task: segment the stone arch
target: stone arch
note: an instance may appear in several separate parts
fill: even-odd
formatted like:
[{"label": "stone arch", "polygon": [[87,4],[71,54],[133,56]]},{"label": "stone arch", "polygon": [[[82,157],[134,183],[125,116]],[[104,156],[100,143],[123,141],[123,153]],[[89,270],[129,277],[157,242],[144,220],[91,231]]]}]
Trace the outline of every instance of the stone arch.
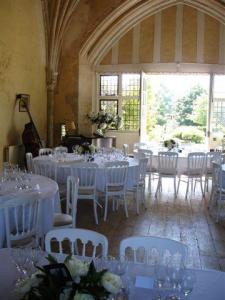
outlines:
[{"label": "stone arch", "polygon": [[185,0],[181,1],[175,0],[170,0],[166,1],[162,0],[150,0],[143,2],[142,1],[128,0],[116,10],[105,20],[100,24],[85,43],[80,52],[80,57],[85,57],[91,66],[95,67],[116,41],[124,35],[128,30],[147,17],[156,13],[162,10],[178,4],[182,4],[190,6],[207,14],[218,20],[220,23],[225,24],[225,6],[217,1],[213,0],[206,1],[202,0]]}]

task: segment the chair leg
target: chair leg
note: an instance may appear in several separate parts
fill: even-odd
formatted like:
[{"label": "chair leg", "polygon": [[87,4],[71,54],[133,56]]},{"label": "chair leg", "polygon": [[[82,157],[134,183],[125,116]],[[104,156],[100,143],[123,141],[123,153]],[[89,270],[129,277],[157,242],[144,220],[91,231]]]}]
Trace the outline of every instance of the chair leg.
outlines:
[{"label": "chair leg", "polygon": [[202,193],[202,197],[204,198],[205,197],[203,189],[202,176],[200,179],[200,185]]},{"label": "chair leg", "polygon": [[148,190],[150,194],[151,192],[151,173],[149,173],[149,177],[148,186]]},{"label": "chair leg", "polygon": [[139,192],[138,187],[135,193],[136,207],[136,212],[139,216]]},{"label": "chair leg", "polygon": [[177,189],[177,193],[178,195],[180,184],[180,180],[181,182],[180,175],[179,177]]},{"label": "chair leg", "polygon": [[97,205],[95,200],[94,198],[93,203],[94,215],[96,224],[98,224],[98,220],[97,209]]},{"label": "chair leg", "polygon": [[189,178],[188,178],[186,191],[185,198],[186,200],[187,198],[189,187]]},{"label": "chair leg", "polygon": [[156,199],[157,197],[158,191],[160,190],[161,182],[161,177],[159,176],[157,187],[155,194]]},{"label": "chair leg", "polygon": [[106,195],[105,198],[105,206],[104,217],[104,221],[106,221],[107,217],[108,203],[108,195]]},{"label": "chair leg", "polygon": [[146,203],[145,190],[145,186],[143,186],[142,189],[142,195],[144,196],[142,196],[144,207],[146,210],[147,208]]},{"label": "chair leg", "polygon": [[176,187],[176,177],[174,177],[174,194],[175,198],[177,198]]},{"label": "chair leg", "polygon": [[124,193],[123,198],[124,202],[124,206],[126,218],[128,218],[128,214],[127,201]]},{"label": "chair leg", "polygon": [[115,201],[114,196],[112,200],[113,200],[112,203],[113,201],[112,205],[112,209],[114,213],[115,209]]}]

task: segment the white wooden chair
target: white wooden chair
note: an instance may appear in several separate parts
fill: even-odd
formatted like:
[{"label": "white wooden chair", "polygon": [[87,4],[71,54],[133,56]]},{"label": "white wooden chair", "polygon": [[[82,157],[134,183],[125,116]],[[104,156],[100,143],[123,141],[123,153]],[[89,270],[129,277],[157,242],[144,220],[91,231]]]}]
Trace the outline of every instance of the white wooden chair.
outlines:
[{"label": "white wooden chair", "polygon": [[41,148],[39,151],[39,156],[47,155],[52,154],[54,153],[53,149],[49,148]]},{"label": "white wooden chair", "polygon": [[79,182],[79,180],[77,177],[69,176],[67,178],[67,182],[66,203],[66,213],[55,213],[54,216],[54,220],[53,224],[55,228],[70,227],[76,228],[77,203],[78,193]]},{"label": "white wooden chair", "polygon": [[208,183],[211,178],[212,180],[213,166],[213,162],[218,162],[220,164],[222,159],[221,156],[222,153],[220,152],[207,152],[206,154],[205,171],[205,179],[204,190],[204,194],[205,194],[207,190],[208,193]]},{"label": "white wooden chair", "polygon": [[162,178],[172,178],[174,181],[174,194],[176,198],[177,196],[176,185],[177,167],[178,157],[178,153],[174,152],[159,152],[158,155],[158,172],[159,176],[158,183],[155,195],[155,197],[157,197],[157,193],[162,189]]},{"label": "white wooden chair", "polygon": [[159,177],[155,174],[159,171],[155,168],[153,167],[152,162],[153,151],[149,149],[138,149],[138,154],[143,153],[148,160],[147,168],[146,173],[147,174],[149,179],[148,182],[148,189],[150,193],[151,191],[151,185],[152,179],[155,179]]},{"label": "white wooden chair", "polygon": [[[108,256],[108,242],[107,238],[103,235],[94,231],[84,229],[74,228],[69,228],[67,229],[58,229],[49,231],[46,235],[45,240],[45,249],[47,253],[54,253],[51,249],[51,243],[54,239],[55,240],[59,242],[59,253],[63,253],[62,241],[69,240],[70,244],[70,250],[72,254],[76,255],[80,255],[83,257],[86,257],[87,245],[90,241],[92,243],[93,249],[91,257],[94,259],[97,255],[99,255],[97,252],[97,248],[100,244],[102,252],[102,254],[103,258]],[[80,240],[82,244],[82,249],[81,253],[76,253],[78,252],[77,241]]]},{"label": "white wooden chair", "polygon": [[[205,168],[205,157],[206,157],[204,152],[193,152],[188,154],[187,163],[188,163],[187,168],[183,175],[182,173],[183,180],[181,180],[188,184],[187,185],[185,197],[186,200],[188,194],[190,182],[191,182],[192,191],[194,186],[192,181],[198,182],[196,181],[200,182],[200,184],[202,195],[204,198],[203,184],[202,179],[204,174]],[[181,176],[179,179],[177,192],[178,194],[181,178]]]},{"label": "white wooden chair", "polygon": [[68,148],[63,146],[57,146],[59,147],[55,147],[54,152],[57,153],[55,152],[60,153],[68,153]]},{"label": "white wooden chair", "polygon": [[134,194],[135,199],[136,203],[136,211],[138,215],[139,213],[139,203],[141,202],[143,203],[145,208],[146,208],[145,191],[145,181],[147,166],[148,162],[148,158],[144,157],[140,158],[139,159],[139,164],[137,172],[133,172],[132,175],[133,176],[132,181],[134,184],[134,185],[126,190],[129,192],[133,192]]},{"label": "white wooden chair", "polygon": [[96,163],[88,162],[85,163],[76,163],[72,165],[71,166],[71,175],[79,178],[79,180],[78,199],[89,199],[93,201],[93,207],[95,220],[96,224],[98,224],[97,203],[98,205],[97,198],[96,173],[98,168],[98,166]]},{"label": "white wooden chair", "polygon": [[47,160],[41,161],[35,161],[34,159],[34,170],[35,174],[43,176],[48,177],[56,181],[57,183],[57,164],[56,164],[52,161],[45,161]]},{"label": "white wooden chair", "polygon": [[[162,262],[164,257],[169,254],[172,256],[178,255],[180,259],[180,264],[184,267],[187,254],[187,246],[179,242],[170,239],[150,236],[146,237],[134,236],[122,240],[120,243],[120,247],[119,251],[120,259],[123,260],[128,256],[126,251],[128,248],[132,250],[131,256],[132,256],[131,260],[135,263],[145,263],[149,264],[152,263],[156,263],[156,261],[151,261],[152,259],[151,257],[155,250],[158,255],[155,257],[159,258],[159,261]],[[144,250],[144,255],[140,258],[138,254],[138,250]]]},{"label": "white wooden chair", "polygon": [[24,246],[31,245],[37,246],[37,241],[38,235],[37,237],[38,227],[38,195],[27,195],[22,197],[16,197],[13,199],[5,201],[0,207],[3,210],[6,230],[6,240],[8,248],[13,247],[20,247]]},{"label": "white wooden chair", "polygon": [[110,196],[113,200],[113,211],[115,208],[115,199],[116,201],[116,208],[118,209],[119,204],[118,200],[122,199],[124,205],[125,213],[126,217],[128,217],[128,213],[126,197],[127,176],[129,163],[126,161],[115,161],[113,162],[109,162],[105,163],[105,179],[106,181],[104,194],[105,192],[105,203],[104,220],[105,222],[107,218],[108,208],[108,203]]},{"label": "white wooden chair", "polygon": [[225,208],[225,186],[223,183],[223,172],[221,163],[215,162],[213,162],[212,184],[212,188],[209,203],[209,210],[212,211],[215,205],[216,211],[216,220],[218,223],[221,214],[222,208]]},{"label": "white wooden chair", "polygon": [[26,152],[26,163],[28,172],[32,172],[34,171],[33,162],[33,157],[32,153],[28,152],[27,154]]},{"label": "white wooden chair", "polygon": [[123,152],[124,156],[128,156],[129,154],[129,145],[127,144],[123,144]]}]

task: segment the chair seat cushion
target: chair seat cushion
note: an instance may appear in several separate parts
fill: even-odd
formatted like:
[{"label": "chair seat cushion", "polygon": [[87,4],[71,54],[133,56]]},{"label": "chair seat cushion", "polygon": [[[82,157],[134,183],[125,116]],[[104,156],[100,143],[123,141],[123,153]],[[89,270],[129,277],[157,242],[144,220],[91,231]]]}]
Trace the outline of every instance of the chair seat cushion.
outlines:
[{"label": "chair seat cushion", "polygon": [[108,191],[111,192],[118,192],[123,190],[124,188],[124,186],[108,186]]},{"label": "chair seat cushion", "polygon": [[54,216],[54,226],[63,226],[72,224],[72,216],[68,214],[59,213],[55,213]]},{"label": "chair seat cushion", "polygon": [[33,237],[34,236],[28,236],[26,237],[25,237],[21,239],[15,240],[11,240],[11,246],[14,247],[20,247],[27,246],[33,243],[34,242]]},{"label": "chair seat cushion", "polygon": [[93,195],[94,194],[94,190],[92,189],[83,188],[79,188],[78,191],[78,199],[80,194],[81,195],[83,196],[84,195]]}]

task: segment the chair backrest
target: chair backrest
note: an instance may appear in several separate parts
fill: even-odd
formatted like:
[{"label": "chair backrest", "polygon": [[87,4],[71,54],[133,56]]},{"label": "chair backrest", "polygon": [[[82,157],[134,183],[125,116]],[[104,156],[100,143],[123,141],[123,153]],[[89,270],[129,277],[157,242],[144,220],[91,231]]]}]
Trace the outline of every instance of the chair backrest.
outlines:
[{"label": "chair backrest", "polygon": [[12,241],[17,241],[25,239],[30,238],[35,235],[37,231],[38,209],[38,195],[34,194],[30,195],[25,195],[27,196],[13,198],[12,200],[7,200],[4,204],[0,206],[0,210],[3,209],[6,229],[6,235],[7,247],[11,247]]},{"label": "chair backrest", "polygon": [[105,168],[106,189],[106,190],[110,187],[114,187],[118,186],[123,187],[123,190],[125,190],[127,181],[128,168],[129,164],[127,161],[116,161],[112,162],[108,162],[104,164]]},{"label": "chair backrest", "polygon": [[49,148],[43,148],[39,149],[39,156],[47,155],[52,154],[54,153],[53,149]]},{"label": "chair backrest", "polygon": [[75,163],[71,165],[71,175],[79,178],[79,189],[83,189],[81,188],[88,189],[92,189],[96,190],[96,174],[98,167],[99,166],[95,163],[90,162],[87,162],[83,163]]},{"label": "chair backrest", "polygon": [[139,161],[139,182],[144,182],[145,180],[146,174],[148,163],[148,158],[146,157],[144,158],[140,158]]},{"label": "chair backrest", "polygon": [[189,175],[196,174],[202,175],[204,173],[205,169],[205,160],[206,156],[204,152],[193,152],[188,154],[188,170],[187,170]]},{"label": "chair backrest", "polygon": [[54,152],[63,153],[68,153],[68,148],[63,146],[57,146],[59,147],[55,147]]},{"label": "chair backrest", "polygon": [[222,165],[220,163],[216,162],[212,162],[213,167],[212,168],[212,188],[215,190],[219,190],[220,194],[222,191],[223,186],[222,175]]},{"label": "chair backrest", "polygon": [[32,153],[28,152],[27,154],[26,152],[26,163],[28,172],[33,172],[33,157]]},{"label": "chair backrest", "polygon": [[222,159],[221,156],[222,153],[220,152],[207,152],[206,155],[206,161],[205,166],[206,164],[206,168],[209,172],[209,170],[212,170],[213,166],[213,162],[217,162],[220,163]]},{"label": "chair backrest", "polygon": [[128,156],[129,152],[129,145],[127,144],[123,144],[123,154],[126,156]]},{"label": "chair backrest", "polygon": [[68,176],[67,179],[67,184],[66,203],[66,213],[71,215],[72,217],[72,227],[74,228],[76,225],[77,204],[78,195],[79,179],[78,177],[70,176]]},{"label": "chair backrest", "polygon": [[153,151],[149,149],[138,149],[138,153],[139,157],[141,157],[141,153],[144,154],[147,159],[148,157],[148,163],[147,167],[148,171],[151,171],[152,167],[152,159]]},{"label": "chair backrest", "polygon": [[[107,238],[103,235],[94,231],[84,229],[72,228],[68,228],[64,229],[58,229],[49,231],[46,235],[45,240],[45,249],[47,253],[52,253],[51,248],[51,241],[54,239],[58,241],[59,243],[59,253],[63,253],[62,241],[69,240],[70,244],[70,249],[72,254],[80,255],[85,258],[87,251],[87,246],[88,242],[92,242],[93,248],[92,255],[89,255],[93,258],[95,258],[97,254],[98,254],[96,250],[98,245],[101,245],[102,249],[102,256],[107,258],[108,254],[108,242]],[[77,244],[78,241],[80,241],[82,245],[82,249],[81,253],[77,253],[78,249]]]},{"label": "chair backrest", "polygon": [[57,181],[57,164],[53,163],[55,162],[43,160],[44,161],[35,161],[34,159],[34,170],[35,174],[41,175],[47,177],[48,177],[56,181]]},{"label": "chair backrest", "polygon": [[139,143],[134,143],[133,146],[133,150],[137,150],[141,148],[147,148],[147,144],[146,143],[138,142]]},{"label": "chair backrest", "polygon": [[[126,251],[128,248],[132,250],[132,254],[134,263],[139,263],[143,262],[145,263],[149,263],[149,258],[151,258],[151,254],[154,253],[153,251],[157,252],[161,261],[165,255],[169,253],[171,256],[180,255],[180,263],[184,266],[187,253],[187,246],[179,242],[165,238],[155,237],[150,236],[146,237],[135,236],[131,237],[125,239],[120,242],[120,259],[123,260],[127,256]],[[140,249],[144,250],[144,258],[142,261],[138,260],[137,254]]]},{"label": "chair backrest", "polygon": [[177,171],[178,153],[174,152],[169,152],[167,151],[165,152],[161,151],[163,152],[158,152],[158,169],[159,173],[164,174],[176,174],[177,172]]}]

